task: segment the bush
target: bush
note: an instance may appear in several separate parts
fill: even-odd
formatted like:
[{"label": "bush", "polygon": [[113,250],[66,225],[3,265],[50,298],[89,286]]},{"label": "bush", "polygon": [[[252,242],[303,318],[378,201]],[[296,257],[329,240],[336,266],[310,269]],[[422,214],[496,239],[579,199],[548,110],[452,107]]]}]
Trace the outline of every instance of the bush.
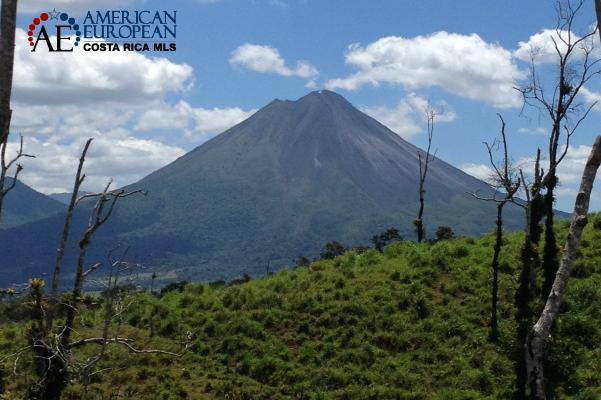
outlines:
[{"label": "bush", "polygon": [[460,246],[462,245],[455,247],[452,253],[453,256],[459,258],[467,257],[469,254],[469,249],[465,246]]},{"label": "bush", "polygon": [[171,283],[162,288],[160,292],[160,296],[163,296],[168,293],[174,291],[182,292],[188,283],[187,281],[178,281],[180,282]]},{"label": "bush", "polygon": [[325,244],[320,253],[320,259],[325,260],[333,259],[343,254],[347,249],[340,243],[336,241],[330,241]]},{"label": "bush", "polygon": [[592,218],[592,225],[595,230],[601,230],[601,213],[596,213]]},{"label": "bush", "polygon": [[436,239],[437,241],[441,241],[453,239],[455,235],[451,227],[445,226],[439,226],[436,231],[435,236],[436,234]]}]

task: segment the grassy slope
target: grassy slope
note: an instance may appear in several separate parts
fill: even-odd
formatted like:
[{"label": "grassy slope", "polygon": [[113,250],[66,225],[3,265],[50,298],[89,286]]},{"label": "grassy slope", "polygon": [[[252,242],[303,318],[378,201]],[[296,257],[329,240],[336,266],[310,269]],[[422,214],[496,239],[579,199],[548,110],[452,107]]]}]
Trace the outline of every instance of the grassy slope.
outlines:
[{"label": "grassy slope", "polygon": [[[389,246],[383,255],[370,251],[362,255],[349,253],[332,261],[320,261],[307,268],[285,271],[241,285],[218,289],[201,284],[189,285],[181,292],[173,291],[159,298],[149,294],[137,294],[123,316],[119,335],[137,337],[140,346],[177,350],[176,342],[182,340],[188,331],[193,333],[193,345],[182,358],[159,355],[133,355],[112,347],[109,362],[116,369],[96,376],[84,395],[84,387],[78,384],[69,388],[67,399],[93,399],[119,392],[127,398],[144,399],[458,399],[509,399],[513,388],[512,343],[514,329],[512,303],[521,234],[509,236],[503,251],[500,296],[500,325],[502,341],[498,346],[487,341],[492,236],[421,245],[406,242]],[[601,219],[599,214],[586,230],[581,257],[570,285],[565,307],[550,346],[550,353],[555,367],[547,373],[555,385],[557,399],[597,399],[601,397]],[[0,353],[5,354],[24,344],[22,324],[2,324],[0,328]],[[101,310],[92,306],[83,315],[82,333],[98,332]],[[26,378],[8,379],[13,396],[26,385]],[[13,368],[7,361],[3,366],[6,374]],[[564,238],[566,225],[562,223],[560,237]]]}]

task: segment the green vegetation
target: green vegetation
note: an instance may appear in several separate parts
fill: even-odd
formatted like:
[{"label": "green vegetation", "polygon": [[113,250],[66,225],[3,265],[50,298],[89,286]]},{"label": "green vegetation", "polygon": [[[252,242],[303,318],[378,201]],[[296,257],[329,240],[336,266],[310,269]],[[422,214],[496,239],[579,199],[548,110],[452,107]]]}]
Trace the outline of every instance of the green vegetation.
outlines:
[{"label": "green vegetation", "polygon": [[[382,254],[372,249],[360,254],[350,251],[340,256],[237,285],[209,284],[174,285],[161,294],[141,293],[126,294],[121,305],[129,304],[116,320],[120,336],[136,338],[136,347],[180,351],[183,341],[191,344],[183,356],[129,353],[124,346],[113,346],[99,369],[112,368],[92,376],[87,385],[77,382],[66,390],[64,399],[103,399],[119,392],[123,398],[152,399],[510,399],[516,382],[512,358],[515,331],[513,299],[520,265],[519,249],[524,237],[519,233],[506,236],[500,263],[499,314],[500,341],[497,345],[489,342],[492,234],[478,238],[460,238],[431,243],[398,242],[387,246]],[[601,397],[601,252],[601,215],[595,215],[585,232],[582,248],[559,322],[549,344],[548,378],[554,385],[556,399],[597,399]],[[13,315],[24,315],[22,303],[0,302],[0,354],[7,355],[26,345],[26,321],[6,322]],[[0,386],[9,392],[5,398],[21,398],[28,384],[28,354],[21,355],[17,377],[13,377],[13,359],[4,359],[0,365]],[[99,297],[88,296],[76,335],[99,336],[103,312]],[[565,238],[566,223],[558,224],[558,238]]]}]

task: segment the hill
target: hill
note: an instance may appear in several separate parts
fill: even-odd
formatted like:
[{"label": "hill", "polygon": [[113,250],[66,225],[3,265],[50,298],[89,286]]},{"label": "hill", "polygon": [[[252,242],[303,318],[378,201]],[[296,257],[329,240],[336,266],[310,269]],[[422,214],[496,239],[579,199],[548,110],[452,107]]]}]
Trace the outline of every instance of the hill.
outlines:
[{"label": "hill", "polygon": [[[69,204],[71,199],[72,193],[68,192],[63,192],[59,193],[52,193],[47,196],[63,204],[67,205]],[[84,192],[83,191],[79,192],[80,197],[81,195],[90,194],[90,192]]]},{"label": "hill", "polygon": [[[405,237],[414,236],[412,222],[417,212],[418,154],[423,152],[353,106],[340,95],[326,90],[311,93],[295,101],[275,100],[244,121],[127,188],[148,190],[145,198],[129,198],[120,204],[112,220],[100,231],[90,251],[90,260],[104,260],[108,251],[119,245],[129,248],[128,256],[161,273],[160,278],[166,281],[175,279],[202,280],[230,279],[246,274],[253,276],[264,273],[268,262],[272,269],[288,265],[300,255],[314,257],[325,241],[336,240],[350,246],[369,243],[370,237],[391,226],[397,227]],[[436,158],[431,164],[426,185],[426,231],[431,237],[439,224],[451,226],[458,235],[481,234],[490,230],[494,223],[494,205],[474,199],[469,193],[491,193],[489,185]],[[0,285],[3,276],[19,274],[23,280],[47,270],[55,256],[57,235],[61,230],[62,218],[55,218],[18,229],[0,237],[12,249],[10,259],[0,260]],[[522,228],[523,211],[509,207],[505,210],[508,228]],[[83,211],[74,226],[82,227],[88,218]],[[67,254],[68,265],[73,265],[73,256]]]},{"label": "hill", "polygon": [[[487,341],[493,237],[463,238],[431,244],[398,243],[388,246],[383,254],[371,250],[362,254],[349,252],[333,260],[319,262],[238,285],[192,284],[158,294],[136,293],[127,295],[119,304],[129,304],[116,322],[120,336],[135,338],[138,347],[178,351],[186,335],[191,338],[191,348],[181,357],[130,353],[113,346],[99,369],[112,367],[96,375],[87,387],[77,384],[68,389],[68,399],[96,399],[116,397],[143,399],[234,399],[273,400],[314,399],[333,400],[376,399],[381,400],[414,399],[434,400],[509,399],[514,388],[512,353],[515,330],[513,299],[522,234],[508,235],[502,254],[499,297],[501,342],[495,345]],[[559,399],[599,399],[601,395],[601,255],[597,243],[601,242],[601,215],[596,215],[585,231],[580,255],[569,286],[563,311],[548,346],[551,366],[546,372]],[[0,328],[0,352],[6,355],[25,345],[24,322],[5,322],[9,314],[5,301]],[[102,321],[102,306],[95,297],[89,297],[77,334],[98,336]],[[5,380],[9,391],[17,395],[27,382],[25,373]],[[13,369],[11,360],[0,364],[6,377]],[[566,224],[561,222],[557,237],[566,237]]]},{"label": "hill", "polygon": [[[63,212],[65,208],[61,203],[43,194],[38,192],[18,180],[16,185],[6,197],[3,208],[2,219],[0,222],[0,229],[5,229],[35,221]],[[12,182],[12,178],[8,178],[5,183],[6,187],[10,186]]]}]

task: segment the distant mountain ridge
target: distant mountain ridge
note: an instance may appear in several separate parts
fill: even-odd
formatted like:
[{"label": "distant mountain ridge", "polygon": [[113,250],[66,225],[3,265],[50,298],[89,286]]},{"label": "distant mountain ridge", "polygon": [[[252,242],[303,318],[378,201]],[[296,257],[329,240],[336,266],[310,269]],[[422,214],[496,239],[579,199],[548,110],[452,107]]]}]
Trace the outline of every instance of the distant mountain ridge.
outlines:
[{"label": "distant mountain ridge", "polygon": [[[68,205],[70,202],[72,195],[72,193],[68,192],[62,192],[58,193],[52,193],[47,196],[63,204]],[[80,196],[88,194],[90,194],[90,192],[85,192],[81,191],[77,194]]]},{"label": "distant mountain ridge", "polygon": [[[90,254],[90,259],[105,259],[107,251],[118,244],[129,247],[129,256],[162,273],[165,279],[230,279],[245,273],[256,275],[264,273],[268,262],[273,269],[292,263],[292,259],[302,255],[315,256],[325,241],[337,240],[348,245],[368,244],[371,236],[391,226],[397,227],[405,237],[413,239],[413,221],[417,206],[418,152],[423,152],[374,119],[364,114],[339,95],[328,90],[311,93],[295,101],[275,100],[244,121],[127,188],[148,190],[148,196],[137,199],[130,198],[120,204],[112,220],[100,231]],[[470,192],[491,193],[492,189],[486,184],[437,158],[432,162],[426,185],[426,231],[430,237],[439,225],[449,225],[459,234],[480,234],[490,230],[494,222],[494,206],[473,198]],[[15,265],[22,265],[22,279],[45,270],[54,256],[61,218],[50,218],[41,223],[16,228],[10,233],[0,233],[0,239],[15,247],[11,258],[0,261],[0,279],[14,272]],[[522,227],[522,211],[510,206],[505,213],[508,228]],[[85,215],[82,210],[75,226],[83,227]],[[19,242],[10,240],[11,234],[25,238]],[[34,251],[26,249],[35,242]],[[66,259],[75,254],[71,249]]]},{"label": "distant mountain ridge", "polygon": [[[20,181],[17,181],[16,185],[5,197],[2,214],[0,221],[0,229],[5,229],[41,219],[63,212],[65,208],[61,203],[33,189]],[[13,182],[12,178],[7,178],[5,182],[5,188],[10,186]]]}]

